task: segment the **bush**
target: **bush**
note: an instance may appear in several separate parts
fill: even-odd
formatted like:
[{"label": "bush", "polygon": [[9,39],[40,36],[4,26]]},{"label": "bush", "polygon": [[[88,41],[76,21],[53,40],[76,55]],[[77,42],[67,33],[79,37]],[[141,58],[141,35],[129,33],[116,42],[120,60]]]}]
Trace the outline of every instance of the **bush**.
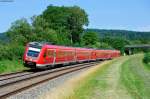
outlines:
[{"label": "bush", "polygon": [[20,46],[13,44],[14,45],[10,44],[6,44],[8,45],[1,45],[0,48],[0,60],[1,60],[5,59],[3,60],[7,59],[10,60],[17,59],[21,59],[23,55],[24,50],[24,46]]},{"label": "bush", "polygon": [[145,64],[149,64],[150,62],[150,51],[149,53],[145,53],[143,60],[143,61]]}]

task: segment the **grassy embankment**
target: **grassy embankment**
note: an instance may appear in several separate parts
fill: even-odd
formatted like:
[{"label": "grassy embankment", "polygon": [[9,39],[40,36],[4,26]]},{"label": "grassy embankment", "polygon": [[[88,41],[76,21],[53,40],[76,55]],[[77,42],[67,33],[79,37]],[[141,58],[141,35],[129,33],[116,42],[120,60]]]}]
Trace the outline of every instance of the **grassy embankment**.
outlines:
[{"label": "grassy embankment", "polygon": [[63,85],[55,89],[53,93],[47,93],[46,95],[42,96],[43,99],[47,99],[51,98],[56,99],[135,99],[148,99],[150,96],[150,90],[149,86],[150,82],[149,76],[150,78],[150,71],[144,67],[144,65],[142,62],[143,55],[133,55],[135,56],[123,57],[119,58],[100,65],[96,67],[95,68],[85,72],[77,77],[70,80]]},{"label": "grassy embankment", "polygon": [[26,69],[23,65],[21,59],[20,61],[18,60],[19,61],[15,60],[11,60],[13,61],[7,60],[1,60],[0,63],[0,74],[3,73],[8,73],[12,72],[21,71]]},{"label": "grassy embankment", "polygon": [[133,98],[138,99],[149,99],[150,97],[150,71],[147,67],[142,61],[143,57],[143,55],[134,55],[136,56],[132,56],[131,59],[125,62],[122,67],[121,77],[122,83],[126,87],[128,91],[133,97]]}]

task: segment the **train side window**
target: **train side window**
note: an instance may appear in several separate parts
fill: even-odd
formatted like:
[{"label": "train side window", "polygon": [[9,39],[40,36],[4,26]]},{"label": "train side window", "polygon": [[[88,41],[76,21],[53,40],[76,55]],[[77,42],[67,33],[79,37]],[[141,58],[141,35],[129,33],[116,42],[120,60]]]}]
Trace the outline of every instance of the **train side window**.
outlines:
[{"label": "train side window", "polygon": [[58,53],[58,57],[60,57],[60,58],[65,56],[65,51],[59,51]]},{"label": "train side window", "polygon": [[48,49],[47,52],[46,56],[47,54],[47,57],[54,57],[54,50],[52,50]]},{"label": "train side window", "polygon": [[68,57],[72,56],[72,51],[68,51],[68,55],[66,56],[70,56]]}]

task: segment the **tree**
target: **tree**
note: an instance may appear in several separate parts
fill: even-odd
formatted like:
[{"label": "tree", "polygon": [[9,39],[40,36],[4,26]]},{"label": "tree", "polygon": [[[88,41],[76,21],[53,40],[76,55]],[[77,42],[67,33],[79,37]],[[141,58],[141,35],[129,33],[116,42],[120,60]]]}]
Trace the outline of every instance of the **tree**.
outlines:
[{"label": "tree", "polygon": [[83,26],[86,25],[87,27],[88,23],[88,17],[85,11],[82,9],[76,6],[70,8],[70,13],[71,13],[68,19],[67,26],[69,30],[71,38],[71,39],[75,44],[75,42],[79,42],[80,40],[80,36],[83,32],[84,28],[83,30]]},{"label": "tree", "polygon": [[32,25],[33,31],[35,35],[34,36],[34,40],[37,41],[41,41],[52,42],[53,44],[57,44],[58,43],[58,39],[56,31],[50,28],[49,27],[49,23],[47,22],[46,21],[42,16],[34,16],[30,19],[32,19]]},{"label": "tree", "polygon": [[44,30],[50,27],[48,27],[49,25],[48,21],[47,23],[46,21],[43,17],[39,16],[34,16],[31,18],[32,22],[33,30],[36,34],[40,34],[41,32],[46,31]]},{"label": "tree", "polygon": [[62,7],[55,6],[49,5],[51,6],[48,6],[46,10],[45,10],[41,16],[49,23],[49,28],[51,28],[55,30],[60,34],[58,35],[65,35],[67,40],[68,39],[69,39],[71,43],[75,43],[80,41],[80,35],[81,35],[83,31],[83,27],[84,25],[88,25],[88,17],[85,11],[82,9],[76,6],[72,7],[66,7],[62,6]]},{"label": "tree", "polygon": [[7,32],[8,37],[12,40],[10,41],[16,42],[22,44],[24,44],[30,40],[31,40],[31,38],[32,36],[30,35],[33,35],[32,31],[32,27],[31,26],[24,17],[23,19],[22,17],[22,19],[15,21]]},{"label": "tree", "polygon": [[116,38],[109,37],[107,37],[103,39],[103,43],[104,42],[108,44],[114,48],[120,50],[122,53],[124,50],[125,45],[129,45],[131,43],[129,41],[123,38],[119,38],[115,37]]},{"label": "tree", "polygon": [[109,45],[109,44],[104,42],[100,42],[99,45],[98,49],[99,48],[106,49],[112,49],[111,45]]},{"label": "tree", "polygon": [[82,39],[81,43],[85,46],[90,47],[95,47],[93,46],[97,45],[97,42],[99,42],[99,39],[97,33],[93,32],[85,32],[82,37]]}]

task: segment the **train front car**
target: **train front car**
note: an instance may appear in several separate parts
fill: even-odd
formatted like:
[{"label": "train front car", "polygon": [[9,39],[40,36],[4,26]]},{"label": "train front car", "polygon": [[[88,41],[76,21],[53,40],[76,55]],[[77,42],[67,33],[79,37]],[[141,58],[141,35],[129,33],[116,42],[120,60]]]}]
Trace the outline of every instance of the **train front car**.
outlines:
[{"label": "train front car", "polygon": [[24,66],[31,68],[36,68],[36,65],[39,60],[40,56],[40,55],[42,48],[43,45],[41,43],[35,42],[31,42],[27,44],[23,59],[24,63]]}]

